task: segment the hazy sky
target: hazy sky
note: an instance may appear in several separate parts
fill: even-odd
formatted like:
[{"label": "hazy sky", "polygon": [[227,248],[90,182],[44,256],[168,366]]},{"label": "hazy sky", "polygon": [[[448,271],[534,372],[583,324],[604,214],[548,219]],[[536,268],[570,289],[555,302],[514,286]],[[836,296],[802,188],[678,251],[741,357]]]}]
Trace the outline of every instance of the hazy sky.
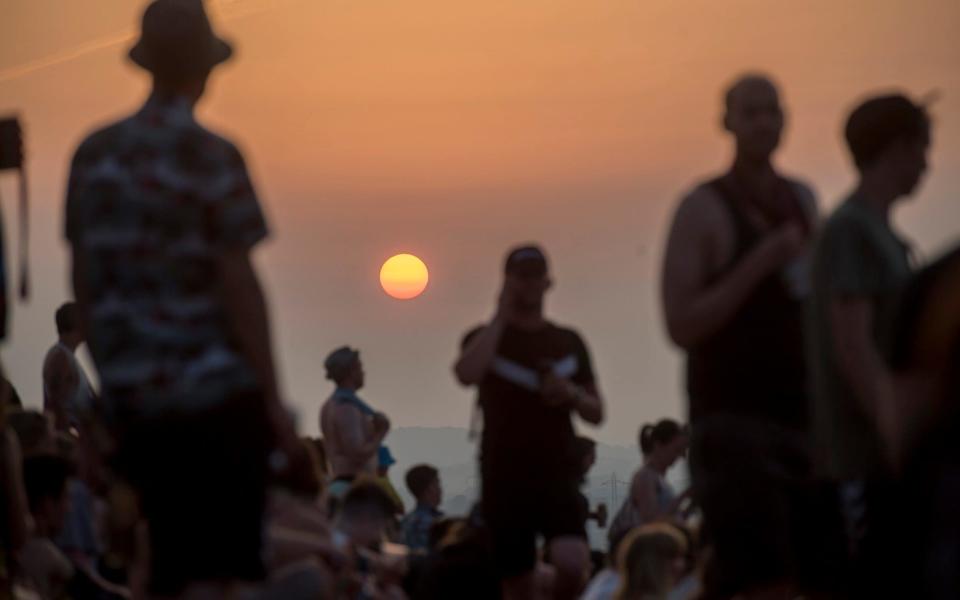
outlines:
[{"label": "hazy sky", "polygon": [[[657,272],[668,221],[679,194],[729,162],[729,144],[719,128],[720,89],[740,71],[760,69],[780,80],[791,121],[778,162],[785,171],[810,181],[829,210],[851,184],[851,172],[839,137],[843,116],[863,93],[900,87],[918,96],[939,89],[931,172],[917,200],[897,213],[897,223],[929,255],[960,235],[960,46],[960,4],[954,0],[808,0],[788,3],[763,0],[484,0],[221,0],[211,5],[218,29],[239,47],[235,61],[216,71],[199,112],[201,121],[235,140],[244,151],[271,223],[273,237],[256,255],[268,288],[285,386],[305,432],[316,432],[316,410],[328,391],[321,363],[328,349],[345,342],[361,347],[368,371],[367,399],[391,414],[395,425],[467,425],[472,395],[455,385],[449,371],[462,331],[492,314],[503,253],[511,244],[537,239],[552,257],[557,284],[547,308],[556,320],[576,326],[588,339],[610,414],[597,436],[613,443],[631,443],[641,421],[683,414],[681,357],[666,343],[659,318]],[[91,128],[135,110],[147,92],[148,78],[124,60],[145,2],[129,0],[0,0],[0,114],[18,112],[25,123],[33,197],[33,257],[35,297],[27,308],[18,305],[3,359],[27,404],[41,403],[40,366],[45,350],[54,340],[53,311],[68,295],[65,248],[59,235],[67,163],[78,142]],[[388,298],[376,279],[382,261],[399,251],[417,254],[429,265],[432,282],[422,297],[406,303]],[[15,179],[0,178],[8,232],[13,222]]]}]

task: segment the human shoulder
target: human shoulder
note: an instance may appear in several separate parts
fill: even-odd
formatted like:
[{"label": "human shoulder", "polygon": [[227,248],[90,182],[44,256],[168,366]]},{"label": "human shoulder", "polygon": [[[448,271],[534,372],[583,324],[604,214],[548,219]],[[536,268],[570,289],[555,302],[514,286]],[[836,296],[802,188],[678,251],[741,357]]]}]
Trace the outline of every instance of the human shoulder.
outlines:
[{"label": "human shoulder", "polygon": [[801,207],[808,216],[816,217],[818,212],[817,203],[817,197],[814,189],[807,181],[791,176],[783,176],[784,181],[789,185]]},{"label": "human shoulder", "polygon": [[682,195],[677,210],[677,216],[707,222],[724,213],[724,209],[722,205],[722,198],[712,180],[706,180],[698,183]]},{"label": "human shoulder", "polygon": [[132,118],[128,117],[97,128],[87,134],[78,146],[74,154],[73,162],[74,166],[82,166],[90,163],[118,149],[118,143],[122,141],[129,127]]}]

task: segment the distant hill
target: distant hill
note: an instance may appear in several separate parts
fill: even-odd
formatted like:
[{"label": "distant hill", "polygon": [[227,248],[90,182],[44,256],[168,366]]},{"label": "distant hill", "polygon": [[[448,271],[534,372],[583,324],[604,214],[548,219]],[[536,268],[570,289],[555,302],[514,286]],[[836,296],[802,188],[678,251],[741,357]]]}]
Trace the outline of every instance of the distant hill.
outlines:
[{"label": "distant hill", "polygon": [[[476,462],[477,444],[468,440],[467,429],[454,427],[434,428],[411,427],[392,430],[386,441],[397,461],[389,475],[409,510],[414,503],[403,481],[405,471],[417,463],[429,463],[439,468],[444,492],[443,511],[451,515],[461,515],[467,513],[478,496],[479,481]],[[584,491],[594,507],[599,501],[607,504],[611,518],[623,501],[633,473],[641,464],[640,452],[635,448],[597,443],[597,462],[591,471]],[[667,476],[678,491],[686,487],[687,475],[684,465],[677,465]],[[592,527],[589,532],[592,545],[599,549],[606,549],[605,532]]]}]

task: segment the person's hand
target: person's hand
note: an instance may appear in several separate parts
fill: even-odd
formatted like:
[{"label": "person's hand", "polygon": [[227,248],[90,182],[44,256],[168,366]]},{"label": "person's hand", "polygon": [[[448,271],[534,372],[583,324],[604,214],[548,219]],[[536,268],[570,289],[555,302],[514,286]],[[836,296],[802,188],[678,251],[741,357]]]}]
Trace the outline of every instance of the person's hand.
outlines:
[{"label": "person's hand", "polygon": [[268,400],[267,413],[267,418],[273,434],[276,446],[274,456],[271,456],[271,466],[275,469],[282,470],[289,465],[293,457],[304,451],[297,434],[294,421],[292,416],[278,399]]},{"label": "person's hand", "polygon": [[760,249],[770,270],[776,270],[798,257],[803,252],[806,242],[803,228],[795,222],[790,222],[772,231],[765,236],[760,243]]},{"label": "person's hand", "polygon": [[496,312],[494,317],[496,320],[509,321],[513,314],[516,304],[516,292],[513,286],[512,280],[506,278],[499,294]]},{"label": "person's hand", "polygon": [[541,394],[547,406],[554,407],[574,406],[579,397],[579,388],[569,380],[560,377],[551,371],[546,371],[541,378]]}]

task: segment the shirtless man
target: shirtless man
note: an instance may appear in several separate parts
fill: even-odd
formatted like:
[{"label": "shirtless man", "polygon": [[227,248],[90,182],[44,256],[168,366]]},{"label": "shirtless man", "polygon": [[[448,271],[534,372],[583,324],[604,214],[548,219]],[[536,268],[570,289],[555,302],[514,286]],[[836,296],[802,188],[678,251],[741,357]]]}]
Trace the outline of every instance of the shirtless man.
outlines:
[{"label": "shirtless man", "polygon": [[82,367],[75,355],[78,346],[85,341],[79,322],[79,317],[76,303],[70,302],[63,305],[56,311],[55,318],[58,335],[58,340],[47,353],[43,366],[44,407],[46,412],[52,414],[58,431],[66,431],[73,427],[79,431],[81,416],[91,410],[94,397],[94,393]]},{"label": "shirtless man", "polygon": [[343,497],[353,481],[359,476],[365,474],[376,475],[378,451],[390,428],[390,422],[384,414],[373,409],[357,396],[356,392],[364,385],[364,370],[357,351],[348,347],[342,347],[332,352],[325,361],[326,376],[336,384],[336,389],[321,409],[320,424],[334,480],[329,487],[330,498],[338,500]]},{"label": "shirtless man", "polygon": [[[735,139],[735,158],[728,173],[695,187],[681,202],[672,223],[662,270],[662,299],[667,332],[672,341],[688,354],[686,379],[692,432],[691,467],[694,494],[704,510],[705,525],[710,532],[721,564],[725,542],[736,544],[737,521],[719,509],[723,517],[710,524],[710,510],[715,501],[722,507],[744,482],[767,489],[765,464],[781,449],[802,452],[808,407],[803,335],[803,302],[810,289],[807,264],[816,217],[815,196],[805,184],[782,176],[771,162],[785,123],[777,88],[766,76],[750,75],[738,79],[726,92],[723,126]],[[742,567],[750,578],[749,564],[723,566],[737,586],[749,583],[735,573]],[[762,531],[776,531],[766,522],[756,528]],[[714,525],[730,530],[730,541]],[[738,465],[738,471],[724,465]]]}]

